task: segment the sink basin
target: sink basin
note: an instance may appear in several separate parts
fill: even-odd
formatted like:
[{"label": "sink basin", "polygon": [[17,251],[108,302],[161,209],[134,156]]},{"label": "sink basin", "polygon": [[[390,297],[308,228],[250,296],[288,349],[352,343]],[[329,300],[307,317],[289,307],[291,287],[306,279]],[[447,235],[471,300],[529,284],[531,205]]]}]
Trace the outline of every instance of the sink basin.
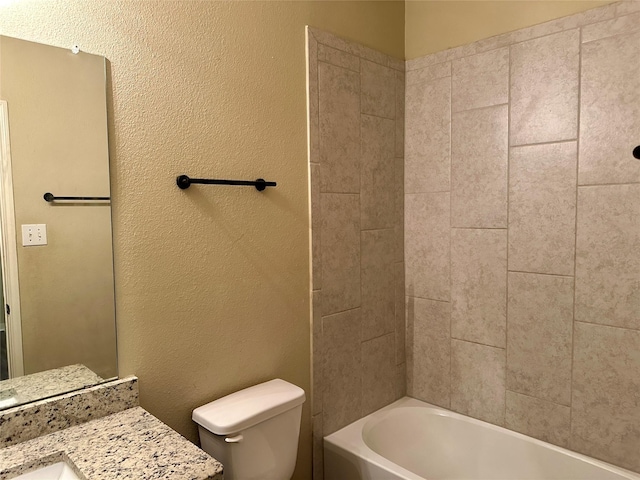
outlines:
[{"label": "sink basin", "polygon": [[59,462],[27,473],[14,478],[14,480],[81,480],[67,464],[63,462]]}]

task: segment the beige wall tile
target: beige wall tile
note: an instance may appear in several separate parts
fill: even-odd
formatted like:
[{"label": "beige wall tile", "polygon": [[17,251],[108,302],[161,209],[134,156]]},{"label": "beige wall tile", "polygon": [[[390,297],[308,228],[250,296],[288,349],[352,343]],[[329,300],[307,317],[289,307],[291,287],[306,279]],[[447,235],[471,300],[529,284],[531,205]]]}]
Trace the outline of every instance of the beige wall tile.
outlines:
[{"label": "beige wall tile", "polygon": [[478,52],[511,44],[522,42],[536,38],[545,36],[593,23],[612,18],[614,17],[615,3],[601,7],[592,9],[573,15],[556,19],[536,25],[500,35],[476,42]]},{"label": "beige wall tile", "polygon": [[395,70],[366,60],[361,60],[361,112],[367,114],[373,115],[390,119],[395,119]]},{"label": "beige wall tile", "polygon": [[312,425],[313,454],[312,471],[312,478],[315,480],[322,480],[324,476],[323,454],[324,452],[323,438],[324,438],[322,426],[322,414],[313,416]]},{"label": "beige wall tile", "polygon": [[396,198],[395,167],[395,121],[362,114],[361,127],[361,229],[388,228],[394,226],[395,202]]},{"label": "beige wall tile", "polygon": [[322,376],[323,396],[323,429],[324,435],[330,434],[361,417],[361,343],[360,339],[361,323],[361,314],[360,309],[355,309],[322,318],[323,330],[323,372]]},{"label": "beige wall tile", "polygon": [[507,231],[499,229],[451,229],[451,337],[504,348],[506,339],[507,265]]},{"label": "beige wall tile", "polygon": [[507,359],[507,388],[513,391],[564,405],[571,405],[571,370],[574,278],[546,275],[509,272],[509,281]]},{"label": "beige wall tile", "polygon": [[[413,371],[414,359],[414,330],[415,308],[415,303],[416,297],[405,296],[405,323],[406,327],[405,334],[405,356],[407,376],[406,381],[407,395],[412,396],[413,388],[413,379],[414,375]],[[418,354],[418,360],[420,359]]]},{"label": "beige wall tile", "polygon": [[406,295],[437,300],[449,301],[450,297],[449,283],[450,279],[450,197],[448,192],[442,193],[416,194],[405,195],[405,281]]},{"label": "beige wall tile", "polygon": [[367,340],[395,331],[395,290],[394,253],[394,232],[390,229],[361,231],[361,275],[362,309],[362,340]]},{"label": "beige wall tile", "polygon": [[361,299],[360,290],[360,213],[359,196],[351,194],[336,194],[326,193],[321,195],[322,213],[321,246],[322,245],[323,315],[339,312],[360,306]]},{"label": "beige wall tile", "polygon": [[308,36],[307,48],[308,62],[307,80],[308,84],[307,98],[308,104],[309,138],[309,163],[319,163],[321,158],[320,154],[319,125],[319,105],[318,76],[318,67],[317,54],[318,44],[313,35],[307,32]]},{"label": "beige wall tile", "polygon": [[577,148],[575,141],[566,143],[549,144],[512,148],[510,153],[509,184],[509,270],[566,275],[574,275],[575,236]]},{"label": "beige wall tile", "polygon": [[576,259],[576,320],[616,326],[640,329],[640,226],[640,184],[633,185],[620,185],[579,187],[578,204]]},{"label": "beige wall tile", "polygon": [[579,30],[576,29],[513,45],[511,49],[511,113],[510,145],[517,145],[568,140],[577,138],[578,75],[579,67]]},{"label": "beige wall tile", "polygon": [[396,366],[396,385],[395,400],[399,399],[407,395],[407,388],[406,375],[407,371],[406,366],[406,362]]},{"label": "beige wall tile", "polygon": [[321,291],[313,291],[312,294],[312,382],[312,414],[315,415],[322,412],[322,388],[323,348],[322,314],[321,307]]},{"label": "beige wall tile", "polygon": [[640,12],[636,12],[631,14],[605,21],[583,27],[582,32],[582,42],[585,43],[617,35],[635,32],[640,30]]},{"label": "beige wall tile", "polygon": [[633,12],[640,11],[640,2],[637,0],[626,0],[616,3],[616,15],[626,15]]},{"label": "beige wall tile", "polygon": [[407,85],[415,85],[420,83],[431,82],[437,79],[451,76],[451,62],[446,62],[406,72],[406,81]]},{"label": "beige wall tile", "polygon": [[505,350],[498,348],[452,339],[451,344],[451,410],[498,425],[504,425],[505,401]]},{"label": "beige wall tile", "polygon": [[571,448],[586,454],[635,471],[640,471],[640,374],[640,332],[636,331],[576,322],[575,329]]},{"label": "beige wall tile", "polygon": [[432,82],[406,86],[405,138],[405,193],[419,193],[448,191],[450,187],[450,86],[450,78],[443,78]]},{"label": "beige wall tile", "polygon": [[311,283],[312,281],[312,290],[317,290],[321,288],[322,272],[321,228],[322,224],[321,196],[320,191],[320,164],[310,164],[310,176],[311,226],[311,246],[312,274]]},{"label": "beige wall tile", "polygon": [[411,297],[407,297],[406,312],[407,317],[408,341],[407,348],[411,353],[407,359],[407,389],[408,395],[421,400],[448,408],[450,404],[450,305],[446,302],[441,302]]},{"label": "beige wall tile", "polygon": [[446,62],[471,55],[477,53],[476,43],[469,44],[452,48],[407,61],[406,64],[406,70],[408,71],[421,69],[430,66]]},{"label": "beige wall tile", "polygon": [[312,27],[307,27],[309,31],[319,43],[320,43],[339,50],[356,55],[360,54],[360,49],[361,45],[355,42],[349,41],[328,32]]},{"label": "beige wall tile", "polygon": [[396,127],[396,136],[395,140],[396,146],[395,153],[396,157],[404,157],[404,134],[405,112],[405,72],[395,72],[396,79],[395,86],[396,113],[395,117]]},{"label": "beige wall tile", "polygon": [[396,345],[396,364],[400,364],[405,363],[406,359],[406,317],[405,312],[404,263],[397,263],[394,265],[395,283],[395,323]]},{"label": "beige wall tile", "polygon": [[553,444],[565,447],[569,447],[571,411],[569,407],[508,391],[506,391],[506,404],[505,427],[510,429]]},{"label": "beige wall tile", "polygon": [[509,47],[499,49],[452,61],[452,111],[455,112],[507,103],[509,98]]},{"label": "beige wall tile", "polygon": [[396,240],[395,261],[400,262],[404,262],[404,159],[400,157],[395,159],[395,198],[394,202],[395,206],[394,221],[394,228]]},{"label": "beige wall tile", "polygon": [[398,65],[396,59],[371,48],[365,46],[360,44],[356,44],[358,48],[358,55],[363,59],[367,61],[373,62],[377,64],[397,70]]},{"label": "beige wall tile", "polygon": [[345,69],[324,63],[318,63],[320,161],[322,171],[321,186],[322,192],[358,193],[360,188],[360,79],[358,73]]},{"label": "beige wall tile", "polygon": [[391,66],[394,68],[399,68],[398,60],[378,51],[355,42],[347,40],[327,32],[311,27],[307,27],[309,31],[319,43],[323,44],[336,49],[358,56],[370,61],[385,65]]},{"label": "beige wall tile", "polygon": [[404,260],[404,223],[397,223],[394,227],[395,249],[395,254],[394,259],[397,263]]},{"label": "beige wall tile", "polygon": [[360,59],[356,56],[348,53],[325,45],[320,43],[318,46],[317,54],[318,60],[327,63],[354,71],[359,72],[360,68]]},{"label": "beige wall tile", "polygon": [[580,125],[579,184],[627,183],[640,182],[640,161],[634,158],[631,153],[634,147],[640,143],[640,107],[640,70],[638,66],[638,55],[640,51],[640,32],[609,38],[582,45],[582,71]]},{"label": "beige wall tile", "polygon": [[362,417],[387,405],[395,400],[397,385],[396,379],[397,371],[395,360],[394,339],[395,335],[391,333],[362,343]]},{"label": "beige wall tile", "polygon": [[387,60],[387,66],[397,71],[404,73],[405,71],[405,63],[404,59],[397,58],[393,57],[388,57]]},{"label": "beige wall tile", "polygon": [[507,228],[507,174],[508,152],[508,107],[504,105],[453,114],[452,121],[451,173],[451,219],[453,227],[492,228]]}]

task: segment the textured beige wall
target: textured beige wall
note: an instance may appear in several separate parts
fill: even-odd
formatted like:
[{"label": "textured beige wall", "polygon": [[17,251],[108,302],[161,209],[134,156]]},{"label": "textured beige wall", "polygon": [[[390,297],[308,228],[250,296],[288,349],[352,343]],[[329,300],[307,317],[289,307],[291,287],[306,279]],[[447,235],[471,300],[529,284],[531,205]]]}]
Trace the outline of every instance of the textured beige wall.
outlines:
[{"label": "textured beige wall", "polygon": [[409,1],[405,4],[405,52],[407,60],[475,41],[569,15],[612,2],[608,1],[549,1],[545,0],[529,1],[457,1],[453,0],[433,1]]},{"label": "textured beige wall", "polygon": [[[111,210],[109,204],[48,204],[42,197],[46,191],[58,195],[109,196],[109,163],[108,158],[105,62],[102,57],[82,53],[74,56],[69,50],[0,36],[0,98],[7,101],[9,112],[21,306],[24,371],[28,374],[78,363],[85,365],[104,378],[116,376],[116,338],[111,233]],[[22,247],[21,224],[46,223],[48,242],[46,246]]]},{"label": "textured beige wall", "polygon": [[[112,106],[110,125],[112,165],[119,373],[139,375],[142,406],[194,441],[197,435],[189,414],[194,407],[235,390],[277,376],[310,390],[308,227],[304,24],[310,24],[340,34],[402,58],[404,6],[401,2],[149,2],[79,0],[5,3],[0,8],[0,29],[3,34],[63,46],[79,44],[83,50],[106,56],[110,63]],[[278,186],[261,194],[249,188],[196,186],[185,192],[175,187],[175,176],[182,173],[204,177],[276,179]],[[309,401],[304,412],[298,479],[311,474]]]}]

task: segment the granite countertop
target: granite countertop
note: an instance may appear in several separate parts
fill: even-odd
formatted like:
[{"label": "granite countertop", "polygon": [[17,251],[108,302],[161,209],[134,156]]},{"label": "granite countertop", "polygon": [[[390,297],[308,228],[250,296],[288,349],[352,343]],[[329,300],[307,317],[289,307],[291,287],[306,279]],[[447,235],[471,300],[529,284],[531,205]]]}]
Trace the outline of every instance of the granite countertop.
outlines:
[{"label": "granite countertop", "polygon": [[83,365],[78,364],[18,377],[0,382],[0,406],[7,407],[30,402],[51,396],[60,394],[81,388],[98,384],[105,380]]},{"label": "granite countertop", "polygon": [[31,470],[64,460],[85,480],[110,480],[129,479],[134,480],[157,479],[186,480],[222,480],[222,465],[176,432],[139,406],[127,410],[11,446],[0,449],[0,480],[7,480]]}]

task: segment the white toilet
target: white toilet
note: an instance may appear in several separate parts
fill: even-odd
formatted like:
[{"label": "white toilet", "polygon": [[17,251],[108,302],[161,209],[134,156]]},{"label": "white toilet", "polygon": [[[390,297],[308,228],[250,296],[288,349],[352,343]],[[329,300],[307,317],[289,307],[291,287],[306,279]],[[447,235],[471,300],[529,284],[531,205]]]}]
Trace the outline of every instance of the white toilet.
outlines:
[{"label": "white toilet", "polygon": [[276,379],[239,391],[202,406],[193,411],[192,418],[198,425],[201,448],[223,464],[225,480],[290,480],[295,467],[301,419],[302,405],[305,400],[305,392],[300,388],[281,379]]}]

